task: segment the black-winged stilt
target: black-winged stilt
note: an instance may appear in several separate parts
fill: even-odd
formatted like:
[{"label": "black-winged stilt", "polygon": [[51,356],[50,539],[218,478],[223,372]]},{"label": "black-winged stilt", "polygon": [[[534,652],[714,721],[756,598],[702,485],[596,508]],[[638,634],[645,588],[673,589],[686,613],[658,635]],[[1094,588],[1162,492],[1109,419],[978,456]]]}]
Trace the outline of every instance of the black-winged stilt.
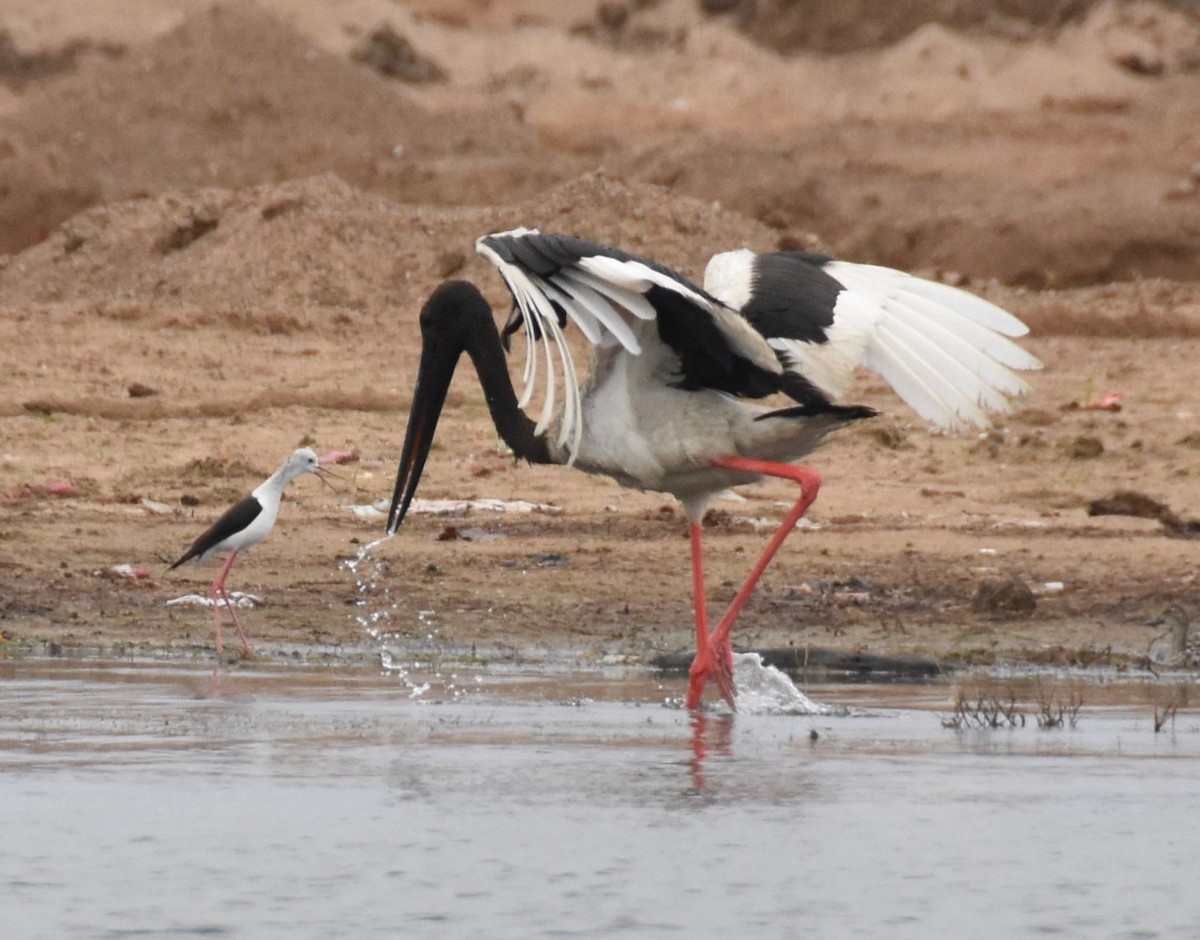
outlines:
[{"label": "black-winged stilt", "polygon": [[326,474],[315,451],[306,447],[295,450],[283,465],[249,495],[232,506],[199,536],[183,556],[168,567],[172,570],[192,559],[202,562],[212,555],[229,551],[229,556],[211,585],[210,594],[213,603],[217,654],[222,652],[221,607],[222,601],[228,609],[242,642],[245,654],[250,655],[252,650],[225,589],[225,581],[239,553],[263,541],[271,532],[277,519],[284,490],[293,479],[308,473]]},{"label": "black-winged stilt", "polygon": [[[536,463],[557,463],[613,478],[626,486],[672,494],[680,500],[689,519],[697,653],[691,669],[687,707],[698,708],[710,674],[733,707],[731,627],[772,557],[815,498],[822,478],[811,467],[793,465],[839,426],[876,414],[869,407],[834,405],[860,363],[877,371],[918,414],[940,428],[986,427],[989,412],[1004,411],[1028,386],[1014,371],[1040,368],[1038,360],[1007,338],[1025,335],[1027,328],[1011,314],[969,292],[893,270],[798,252],[759,254],[744,249],[718,254],[709,261],[703,288],[650,260],[578,238],[521,229],[479,238],[476,249],[499,270],[515,300],[502,336],[479,289],[464,281],[443,282],[420,311],[423,351],[387,526],[394,533],[403,520],[421,477],[454,368],[463,351],[473,360],[496,428],[517,457]],[[715,629],[708,631],[700,524],[711,497],[727,488],[768,476],[792,479],[802,491]],[[596,348],[590,376],[581,384],[563,331],[569,319]],[[510,336],[523,328],[527,342],[524,395],[518,400],[504,359]],[[546,366],[544,405],[537,422],[524,414],[538,380],[539,360]],[[780,408],[757,403],[775,392],[792,399]],[[563,406],[556,408],[556,362],[563,371]]]}]

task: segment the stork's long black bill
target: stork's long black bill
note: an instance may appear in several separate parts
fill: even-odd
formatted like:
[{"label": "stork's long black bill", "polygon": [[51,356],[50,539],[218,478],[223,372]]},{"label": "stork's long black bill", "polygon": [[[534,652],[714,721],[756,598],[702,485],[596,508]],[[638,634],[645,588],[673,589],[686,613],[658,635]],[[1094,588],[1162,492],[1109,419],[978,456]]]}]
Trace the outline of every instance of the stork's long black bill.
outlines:
[{"label": "stork's long black bill", "polygon": [[427,337],[423,350],[392,501],[389,512],[387,530],[389,534],[394,534],[406,515],[423,472],[454,370],[462,351],[461,346],[456,349],[434,339],[431,343]]},{"label": "stork's long black bill", "polygon": [[542,464],[551,460],[545,440],[536,435],[534,423],[520,410],[508,372],[501,340],[487,302],[473,285],[464,281],[450,281],[438,286],[421,311],[422,352],[407,430],[387,525],[388,534],[395,534],[409,509],[425,465],[454,371],[463,352],[467,352],[475,365],[495,427],[517,457]]}]

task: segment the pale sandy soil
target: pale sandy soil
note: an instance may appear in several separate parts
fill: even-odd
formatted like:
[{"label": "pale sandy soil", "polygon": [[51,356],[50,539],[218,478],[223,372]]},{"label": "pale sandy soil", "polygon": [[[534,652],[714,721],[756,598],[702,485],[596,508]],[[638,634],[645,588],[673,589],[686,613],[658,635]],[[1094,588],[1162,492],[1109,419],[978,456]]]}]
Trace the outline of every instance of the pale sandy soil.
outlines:
[{"label": "pale sandy soil", "polygon": [[[524,499],[558,506],[557,514],[414,517],[377,554],[384,566],[370,592],[338,564],[383,530],[346,507],[390,497],[418,353],[417,311],[429,290],[448,275],[474,279],[498,307],[507,304],[498,278],[471,253],[476,235],[521,224],[565,231],[639,251],[698,278],[710,253],[733,247],[810,246],[963,284],[1010,308],[1034,329],[1028,345],[1047,364],[1028,397],[987,436],[933,436],[870,374],[850,397],[884,412],[814,455],[827,481],[806,529],[795,533],[744,616],[737,644],[934,656],[947,663],[1013,661],[1139,664],[1156,633],[1143,623],[1172,602],[1200,611],[1199,545],[1152,519],[1087,515],[1091,500],[1136,489],[1187,519],[1200,514],[1200,22],[1185,4],[1103,3],[1060,23],[993,15],[927,23],[919,2],[882,38],[863,19],[808,37],[785,5],[760,3],[758,15],[707,16],[692,2],[276,0],[215,6],[202,0],[84,0],[46,4],[0,1],[0,252],[0,393],[0,624],[12,653],[41,646],[202,651],[211,647],[211,618],[199,607],[165,607],[167,599],[205,589],[214,569],[164,569],[226,504],[257,483],[302,441],[359,454],[335,495],[308,478],[294,485],[274,537],[240,562],[230,583],[265,598],[243,621],[267,651],[312,643],[371,648],[358,600],[404,641],[527,656],[542,650],[648,659],[690,644],[689,578],[683,517],[672,501],[561,469],[519,467],[500,455],[472,374],[458,377],[420,496]],[[709,532],[710,603],[726,602],[763,541],[754,521],[780,517],[789,488],[765,483],[719,505]],[[384,22],[443,71],[442,82],[384,79],[353,56]],[[971,605],[983,582],[1015,576],[1034,592],[1036,608],[1017,616]],[[1124,394],[1119,413],[1076,407],[1108,391]],[[113,573],[119,563],[144,567],[151,577],[132,580]],[[71,482],[71,495],[48,494],[49,481]],[[472,539],[438,540],[451,525]]]}]

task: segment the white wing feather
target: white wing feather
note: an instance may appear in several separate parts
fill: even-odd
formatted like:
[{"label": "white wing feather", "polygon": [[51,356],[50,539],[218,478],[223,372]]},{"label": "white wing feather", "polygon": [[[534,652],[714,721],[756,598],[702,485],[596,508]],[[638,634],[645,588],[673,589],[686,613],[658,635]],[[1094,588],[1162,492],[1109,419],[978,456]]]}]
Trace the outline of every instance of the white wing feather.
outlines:
[{"label": "white wing feather", "polygon": [[788,339],[771,339],[770,345],[781,353],[788,368],[802,375],[832,398],[837,398],[846,392],[851,384],[855,367],[862,363],[884,312],[876,302],[853,291],[845,291],[836,303],[834,323],[827,329],[827,343],[814,343]]},{"label": "white wing feather", "polygon": [[1013,371],[1042,368],[1038,360],[1008,338],[1027,334],[1025,325],[1003,309],[971,293],[880,266],[831,261],[823,269],[846,288],[835,304],[833,324],[828,328],[825,344],[773,339],[772,346],[783,354],[785,362],[828,394],[841,395],[849,385],[853,366],[860,363],[879,373],[909,406],[925,419],[946,430],[989,426],[988,413],[1009,411],[1011,397],[1027,393],[1029,385]]},{"label": "white wing feather", "polygon": [[[641,319],[654,319],[655,311],[639,290],[648,289],[647,272],[678,290],[684,287],[640,264],[604,258],[583,258],[577,266],[563,269],[547,280],[505,260],[481,238],[477,242],[477,251],[497,268],[510,290],[520,312],[526,337],[526,361],[523,374],[524,386],[518,404],[524,409],[532,399],[539,381],[535,335],[550,339],[542,344],[547,374],[544,401],[534,433],[543,434],[555,416],[557,375],[555,357],[562,365],[564,393],[564,406],[557,440],[560,447],[569,444],[568,464],[573,463],[583,434],[582,409],[577,370],[553,305],[559,305],[593,345],[606,346],[618,344],[634,354],[640,353],[639,341],[617,307]],[[513,238],[538,235],[535,229],[517,229],[499,236]],[[589,267],[589,261],[612,262]]]},{"label": "white wing feather", "polygon": [[639,341],[621,315],[613,305],[623,308],[639,319],[653,319],[655,315],[653,309],[641,294],[619,290],[583,270],[569,271],[569,289],[578,296],[595,299],[595,314],[610,335],[610,340],[615,340],[632,353],[639,354],[641,350]]}]

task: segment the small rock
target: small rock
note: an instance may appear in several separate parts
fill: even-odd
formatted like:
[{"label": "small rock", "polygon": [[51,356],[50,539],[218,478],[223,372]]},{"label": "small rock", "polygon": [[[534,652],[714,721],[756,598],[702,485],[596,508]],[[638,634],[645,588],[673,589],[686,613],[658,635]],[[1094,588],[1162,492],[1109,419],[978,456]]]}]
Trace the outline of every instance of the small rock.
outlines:
[{"label": "small rock", "polygon": [[465,267],[468,259],[462,251],[455,249],[450,249],[440,253],[434,262],[436,275],[441,279],[445,279],[455,276]]},{"label": "small rock", "polygon": [[615,0],[603,0],[598,6],[596,12],[597,19],[604,28],[615,31],[620,29],[628,22],[629,11],[625,4]]},{"label": "small rock", "polygon": [[1138,491],[1126,490],[1116,492],[1112,496],[1091,501],[1088,506],[1088,516],[1120,515],[1161,520],[1176,518],[1166,504]]},{"label": "small rock", "polygon": [[977,613],[997,617],[1030,615],[1036,608],[1036,599],[1030,588],[1019,578],[1015,576],[1006,580],[991,579],[981,583],[972,600],[972,610]]},{"label": "small rock", "polygon": [[185,249],[217,228],[220,221],[219,214],[215,208],[207,206],[197,206],[189,209],[186,215],[177,220],[173,227],[156,240],[155,246],[160,253],[165,255]]},{"label": "small rock", "polygon": [[1122,68],[1134,74],[1151,77],[1160,76],[1164,71],[1164,63],[1161,57],[1154,52],[1144,49],[1130,49],[1116,55],[1113,60]]},{"label": "small rock", "polygon": [[1100,439],[1092,436],[1082,435],[1067,443],[1065,449],[1066,455],[1072,459],[1094,459],[1104,453],[1104,445]]},{"label": "small rock", "polygon": [[905,433],[899,428],[893,425],[874,427],[868,433],[882,446],[891,450],[907,449],[912,446],[909,442]]},{"label": "small rock", "polygon": [[1081,406],[1085,410],[1118,412],[1122,410],[1126,393],[1118,391],[1110,391],[1094,396]]},{"label": "small rock", "polygon": [[439,65],[420,55],[406,38],[398,34],[389,25],[385,24],[376,28],[352,54],[354,60],[366,65],[385,77],[392,78],[411,83],[442,82],[446,80],[446,73]]},{"label": "small rock", "polygon": [[1196,193],[1198,188],[1197,182],[1191,178],[1187,178],[1175,184],[1166,190],[1163,197],[1170,200],[1184,199],[1190,197]]}]

